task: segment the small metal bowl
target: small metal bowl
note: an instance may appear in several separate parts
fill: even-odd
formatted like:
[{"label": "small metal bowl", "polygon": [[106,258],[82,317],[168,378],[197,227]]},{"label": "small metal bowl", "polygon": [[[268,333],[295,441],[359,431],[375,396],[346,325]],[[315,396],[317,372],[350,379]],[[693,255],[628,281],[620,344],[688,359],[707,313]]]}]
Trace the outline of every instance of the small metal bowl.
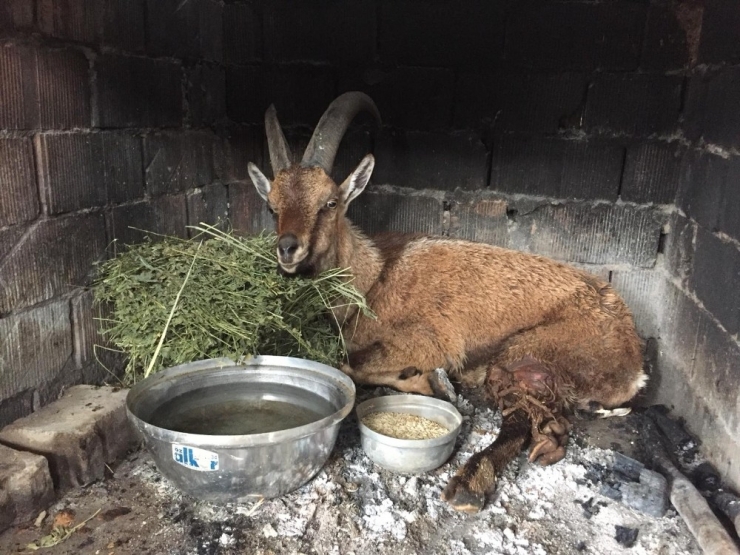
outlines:
[{"label": "small metal bowl", "polygon": [[[463,420],[461,415],[451,403],[430,397],[406,394],[386,396],[370,399],[358,405],[356,409],[361,435],[361,444],[368,457],[382,467],[395,472],[404,473],[413,473],[433,470],[445,463],[452,453]],[[447,434],[436,438],[423,440],[409,440],[393,438],[373,431],[361,422],[364,417],[375,412],[387,412],[411,414],[432,420],[450,430]]]},{"label": "small metal bowl", "polygon": [[[181,490],[199,499],[217,503],[240,502],[283,495],[305,484],[321,469],[334,447],[341,421],[351,412],[355,398],[355,388],[351,379],[338,370],[316,362],[288,357],[260,356],[238,364],[228,359],[217,359],[195,362],[163,370],[136,384],[127,395],[127,415],[149,450],[160,472]],[[209,411],[215,400],[220,403],[224,399],[239,401],[239,395],[291,403],[306,409],[321,406],[320,413],[327,416],[303,425],[276,431],[238,435],[211,435],[179,432],[152,424],[162,407],[186,407],[182,413],[184,419],[198,410]],[[227,415],[221,420],[230,426],[235,421]],[[178,413],[174,412],[173,422],[178,422]]]}]

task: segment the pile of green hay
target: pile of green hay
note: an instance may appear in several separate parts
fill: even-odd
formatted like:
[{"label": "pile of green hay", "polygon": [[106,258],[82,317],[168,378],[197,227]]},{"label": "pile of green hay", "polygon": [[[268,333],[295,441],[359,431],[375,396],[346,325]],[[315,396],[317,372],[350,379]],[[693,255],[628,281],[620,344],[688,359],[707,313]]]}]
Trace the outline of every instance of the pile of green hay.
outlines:
[{"label": "pile of green hay", "polygon": [[131,384],[157,370],[175,365],[208,358],[227,357],[236,360],[242,357],[261,354],[301,357],[337,366],[345,356],[344,342],[329,308],[353,304],[370,315],[362,295],[352,286],[346,271],[332,270],[312,279],[281,277],[276,270],[274,234],[243,238],[205,225],[196,228],[200,235],[190,240],[168,237],[159,242],[148,242],[130,247],[122,254],[101,264],[93,289],[99,313],[106,313],[106,318],[99,318],[102,334],[114,349],[127,355],[124,383]]}]

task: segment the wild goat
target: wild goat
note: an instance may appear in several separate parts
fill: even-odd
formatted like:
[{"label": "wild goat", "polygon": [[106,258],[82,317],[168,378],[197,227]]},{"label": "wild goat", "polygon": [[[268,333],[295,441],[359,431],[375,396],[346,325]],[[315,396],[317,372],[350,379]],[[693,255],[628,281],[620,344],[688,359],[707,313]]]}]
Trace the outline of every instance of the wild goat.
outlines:
[{"label": "wild goat", "polygon": [[373,319],[356,312],[337,312],[348,342],[348,364],[341,368],[359,384],[387,385],[406,392],[443,396],[454,393],[445,373],[465,379],[475,375],[504,413],[501,432],[493,444],[471,458],[445,488],[443,498],[459,511],[480,511],[501,470],[531,441],[530,460],[550,465],[565,456],[569,409],[602,410],[628,402],[645,383],[640,343],[629,310],[608,283],[579,270],[545,258],[488,245],[449,238],[388,233],[369,239],[344,216],[350,202],[365,189],[374,167],[374,157],[368,153],[340,186],[330,176],[338,146],[352,119],[362,110],[381,120],[375,103],[363,93],[349,92],[334,100],[321,118],[300,163],[294,164],[273,105],[265,112],[266,133],[274,178],[271,182],[253,163],[249,165],[250,178],[276,218],[278,269],[283,274],[312,276],[331,268],[349,268],[377,318]]}]

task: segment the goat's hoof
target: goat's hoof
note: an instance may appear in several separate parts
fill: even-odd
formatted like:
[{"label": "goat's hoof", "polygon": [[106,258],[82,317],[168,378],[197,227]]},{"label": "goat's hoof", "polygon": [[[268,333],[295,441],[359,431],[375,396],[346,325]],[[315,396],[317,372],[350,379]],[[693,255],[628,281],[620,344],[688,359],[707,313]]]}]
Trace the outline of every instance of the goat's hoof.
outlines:
[{"label": "goat's hoof", "polygon": [[528,458],[529,462],[534,462],[540,457],[548,454],[558,449],[559,445],[553,436],[548,435],[540,438],[531,448]]},{"label": "goat's hoof", "polygon": [[441,498],[453,507],[457,511],[473,514],[479,512],[483,507],[485,503],[485,494],[473,492],[463,484],[461,478],[456,476],[452,478],[442,493]]},{"label": "goat's hoof", "polygon": [[449,379],[445,370],[441,368],[438,368],[430,373],[428,381],[435,397],[444,400],[455,403],[457,399],[457,395],[453,386]]},{"label": "goat's hoof", "polygon": [[[533,443],[528,458],[529,462],[537,462],[543,466],[546,466],[560,461],[566,455],[565,446],[568,440],[567,430],[570,424],[564,419],[558,422],[554,420],[548,423],[543,429],[547,429],[547,433],[534,433],[533,438]],[[562,429],[564,433],[559,433],[552,431]]]},{"label": "goat's hoof", "polygon": [[539,457],[537,462],[542,466],[546,466],[557,463],[565,457],[566,452],[564,446],[560,446],[552,451]]},{"label": "goat's hoof", "polygon": [[600,418],[619,417],[628,416],[631,412],[631,408],[625,407],[620,408],[612,409],[606,409],[602,408],[593,412]]}]

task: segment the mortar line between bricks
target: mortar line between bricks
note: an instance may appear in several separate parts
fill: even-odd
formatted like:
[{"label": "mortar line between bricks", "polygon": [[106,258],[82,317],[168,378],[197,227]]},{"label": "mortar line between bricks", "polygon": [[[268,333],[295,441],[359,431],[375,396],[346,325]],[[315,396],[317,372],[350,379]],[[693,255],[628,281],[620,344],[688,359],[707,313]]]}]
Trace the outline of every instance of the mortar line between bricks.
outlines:
[{"label": "mortar line between bricks", "polygon": [[182,64],[184,60],[211,61],[188,57],[180,58],[175,56],[153,55],[146,52],[125,50],[106,45],[94,44],[66,39],[59,39],[49,36],[26,35],[20,32],[17,36],[0,39],[0,47],[13,46],[19,46],[30,47],[36,50],[73,50],[80,51],[87,56],[88,51],[100,55],[107,55]]},{"label": "mortar line between bricks", "polygon": [[605,199],[587,199],[557,198],[504,192],[492,189],[487,190],[467,191],[459,189],[452,191],[446,191],[438,189],[422,189],[399,186],[388,183],[374,183],[373,191],[377,193],[389,193],[410,196],[418,196],[445,200],[447,194],[455,194],[482,200],[489,199],[498,199],[513,202],[537,202],[545,205],[589,205],[595,207],[599,206],[628,207],[640,210],[649,210],[653,209],[668,216],[676,210],[675,204],[656,204],[652,203],[644,204],[621,200],[613,201]]},{"label": "mortar line between bricks", "polygon": [[619,181],[617,191],[617,198],[620,199],[622,193],[625,176],[627,156],[627,148],[622,147],[622,157],[621,164]]},{"label": "mortar line between bricks", "polygon": [[48,208],[46,200],[46,184],[43,175],[43,164],[41,163],[42,151],[40,143],[40,135],[36,134],[31,138],[32,160],[34,167],[34,174],[36,182],[35,190],[39,204],[39,216],[48,216]]},{"label": "mortar line between bricks", "polygon": [[75,297],[69,297],[68,304],[69,314],[68,316],[70,324],[70,333],[72,352],[71,356],[77,369],[81,371],[82,367],[80,353],[81,349],[78,343],[80,341],[79,334],[75,332],[78,323],[75,314],[73,299]]},{"label": "mortar line between bricks", "polygon": [[97,128],[100,124],[100,114],[99,97],[97,83],[97,71],[95,65],[96,59],[92,56],[88,57],[89,67],[89,77],[88,82],[90,90],[91,128]]}]

